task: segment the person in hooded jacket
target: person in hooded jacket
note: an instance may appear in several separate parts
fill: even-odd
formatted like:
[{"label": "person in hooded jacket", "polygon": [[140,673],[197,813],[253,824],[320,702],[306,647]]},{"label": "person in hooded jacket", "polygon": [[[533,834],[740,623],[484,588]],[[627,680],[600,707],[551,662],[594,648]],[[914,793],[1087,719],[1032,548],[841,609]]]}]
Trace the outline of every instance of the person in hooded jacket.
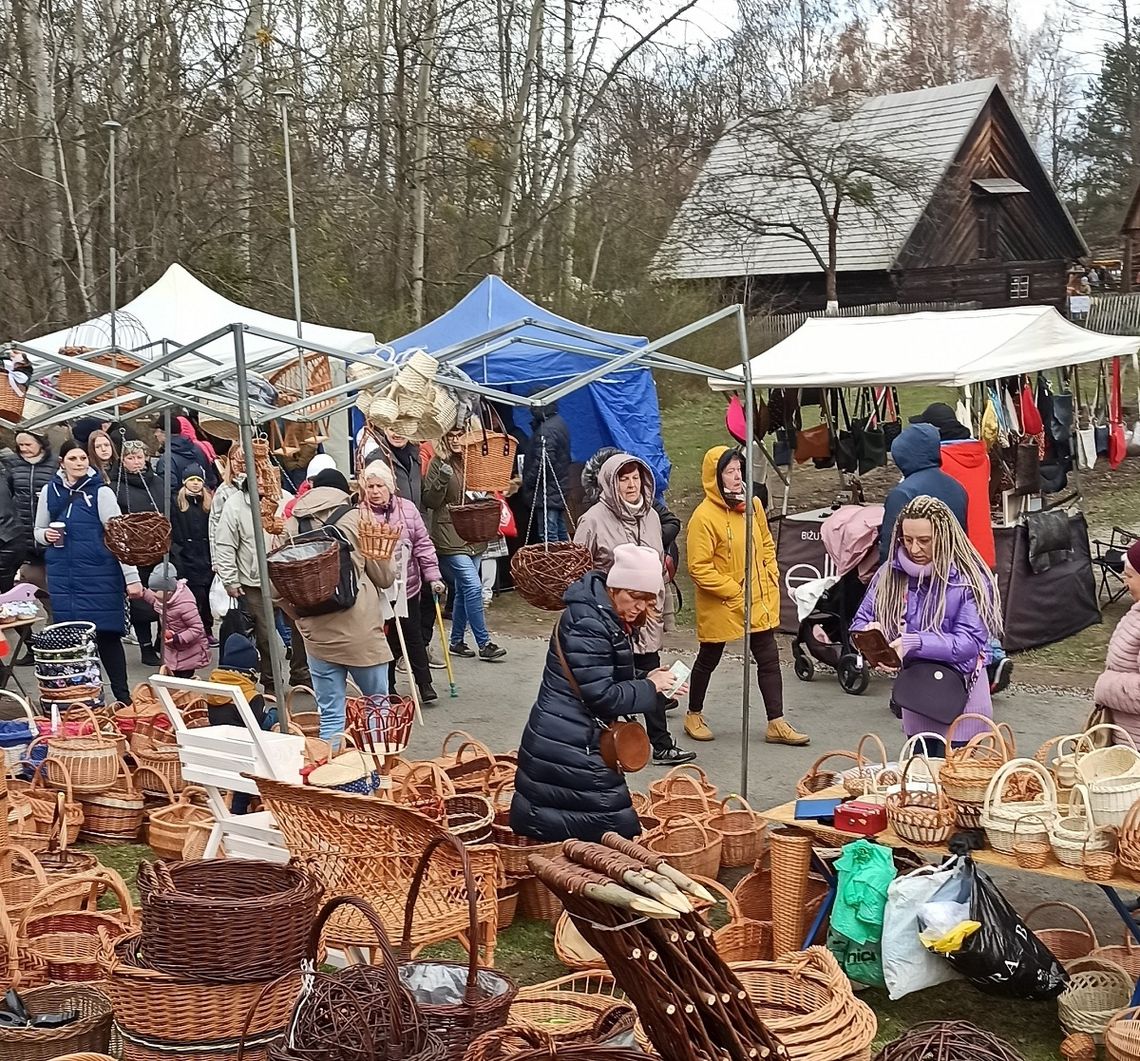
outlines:
[{"label": "person in hooded jacket", "polygon": [[25,549],[22,524],[16,502],[14,501],[7,476],[0,476],[0,592],[6,592],[11,589],[25,556]]},{"label": "person in hooded jacket", "polygon": [[632,635],[649,618],[664,590],[659,552],[648,547],[626,543],[617,545],[608,574],[592,570],[570,586],[564,596],[564,607],[547,650],[540,688],[521,739],[509,823],[514,832],[548,844],[574,838],[595,843],[609,830],[632,840],[642,830],[624,776],[607,765],[599,749],[603,728],[623,717],[655,710],[659,697],[675,685],[675,676],[665,668],[642,674],[635,665]]},{"label": "person in hooded jacket", "polygon": [[[142,598],[143,586],[136,567],[118,562],[103,543],[106,522],[122,514],[114,492],[91,467],[84,446],[71,439],[61,449],[59,470],[38,498],[34,532],[38,543],[44,547],[47,581],[56,622],[83,621],[94,624],[97,650],[116,699],[128,705],[131,699],[122,640],[126,624],[126,600]],[[62,522],[63,530],[51,525]]]},{"label": "person in hooded jacket", "polygon": [[213,575],[209,535],[212,495],[205,483],[204,469],[195,465],[186,469],[182,486],[178,492],[171,507],[172,538],[171,557],[194,597],[207,639],[208,647],[218,647],[217,639],[212,636],[213,617],[208,596]]},{"label": "person in hooded jacket", "polygon": [[[124,441],[120,462],[107,470],[109,485],[114,491],[121,511],[125,513],[164,512],[166,487],[162,480],[148,467],[146,444],[139,440]],[[141,661],[144,666],[156,667],[161,664],[157,632],[153,627],[159,617],[145,596],[130,602],[131,624],[138,639]],[[140,579],[145,585],[153,569],[153,565],[139,568]]]},{"label": "person in hooded jacket", "polygon": [[892,443],[891,455],[904,477],[888,494],[884,504],[884,517],[880,534],[880,561],[885,562],[889,555],[893,530],[899,514],[908,501],[920,496],[931,496],[942,500],[950,509],[965,531],[968,523],[968,498],[965,489],[954,479],[942,470],[941,442],[938,428],[925,422],[906,427]]},{"label": "person in hooded jacket", "polygon": [[163,663],[175,677],[193,677],[197,669],[209,665],[209,647],[205,631],[194,596],[185,579],[178,578],[178,569],[166,560],[154,566],[143,596],[163,619]]},{"label": "person in hooded jacket", "polygon": [[[529,513],[532,506],[537,506],[538,511],[545,511],[545,529],[540,525],[529,529],[530,541],[569,541],[564,503],[570,492],[571,439],[568,426],[554,403],[532,409],[532,433],[523,446],[521,501]],[[542,473],[544,448],[547,461],[545,498],[543,494]],[[552,475],[556,482],[549,481]]]},{"label": "person in hooded jacket", "polygon": [[58,459],[53,454],[47,436],[27,431],[18,431],[15,436],[16,452],[5,460],[6,480],[12,498],[15,516],[18,521],[18,534],[14,541],[18,542],[23,554],[20,579],[37,587],[37,596],[44,605],[49,617],[52,615],[48,596],[43,546],[37,541],[34,534],[36,510],[40,494],[53,478],[59,466]]},{"label": "person in hooded jacket", "polygon": [[196,429],[186,416],[176,416],[174,420],[174,434],[165,440],[164,450],[159,459],[159,467],[172,492],[178,491],[188,466],[197,465],[206,471],[206,483],[212,489],[217,488],[219,480],[213,465],[217,455],[210,444],[196,439]]},{"label": "person in hooded jacket", "polygon": [[[653,504],[655,484],[653,475],[647,464],[632,455],[618,452],[603,464],[598,476],[600,499],[581,517],[573,540],[590,552],[596,570],[606,574],[614,563],[617,546],[629,543],[653,549],[662,565],[662,592],[653,611],[633,636],[635,666],[642,673],[652,672],[661,666],[665,610],[669,599],[664,588],[665,557],[661,523]],[[678,748],[669,731],[665,712],[678,705],[663,698],[655,707],[646,712],[645,724],[653,747],[653,762],[659,765],[678,765],[695,759],[695,753]]]},{"label": "person in hooded jacket", "polygon": [[780,663],[775,635],[779,624],[780,601],[775,547],[761,503],[753,497],[752,564],[746,563],[743,458],[739,451],[720,446],[707,450],[702,463],[702,480],[705,496],[692,515],[687,529],[687,564],[694,585],[699,649],[691,674],[691,697],[684,730],[693,740],[706,741],[714,739],[702,712],[710,679],[722,656],[726,643],[745,637],[745,608],[744,577],[750,567],[752,607],[748,644],[756,664],[757,678],[768,720],[765,742],[798,746],[810,744],[810,737],[797,731],[784,717]]},{"label": "person in hooded jacket", "polygon": [[[323,740],[344,732],[347,679],[350,675],[365,697],[388,693],[388,666],[392,656],[385,634],[380,592],[393,584],[397,573],[393,561],[366,560],[358,545],[360,510],[351,499],[347,479],[335,468],[321,472],[314,478],[312,489],[298,501],[284,529],[289,537],[320,526],[336,526],[349,542],[358,585],[356,600],[349,608],[311,616],[293,615],[303,641],[321,720],[320,735]],[[278,605],[289,614],[294,611],[288,601],[279,598]]]}]

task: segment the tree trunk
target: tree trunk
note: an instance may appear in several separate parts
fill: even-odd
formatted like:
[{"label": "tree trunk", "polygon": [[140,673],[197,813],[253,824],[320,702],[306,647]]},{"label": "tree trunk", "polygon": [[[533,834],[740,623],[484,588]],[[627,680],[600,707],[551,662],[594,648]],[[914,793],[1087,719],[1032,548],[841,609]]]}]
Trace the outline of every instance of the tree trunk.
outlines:
[{"label": "tree trunk", "polygon": [[573,79],[575,71],[574,0],[564,0],[564,18],[562,107],[560,119],[565,155],[563,177],[561,187],[562,211],[561,251],[559,277],[559,291],[563,300],[569,300],[574,271],[577,212],[577,139],[574,134]]},{"label": "tree trunk", "polygon": [[429,145],[429,112],[438,30],[438,0],[428,0],[422,35],[421,54],[418,71],[414,119],[415,127],[411,182],[412,191],[411,297],[414,320],[418,324],[423,323],[424,299],[426,236],[427,161]]},{"label": "tree trunk", "polygon": [[[91,284],[95,275],[93,237],[91,222],[91,205],[88,181],[88,163],[86,143],[86,109],[84,104],[81,72],[87,62],[83,4],[77,1],[73,17],[72,36],[72,60],[69,73],[70,119],[66,125],[73,143],[73,165],[69,185],[71,200],[71,220],[76,247],[76,278],[83,313],[89,315],[92,311],[92,297]],[[62,160],[64,148],[61,140],[60,149]]]},{"label": "tree trunk", "polygon": [[826,311],[828,315],[837,315],[839,307],[837,291],[837,247],[838,223],[838,207],[836,212],[828,218],[828,259],[825,279],[826,289]]},{"label": "tree trunk", "polygon": [[525,61],[510,127],[495,248],[490,272],[497,275],[503,275],[508,247],[511,242],[522,142],[526,121],[527,108],[534,76],[536,56],[541,35],[544,5],[542,0],[532,0]]},{"label": "tree trunk", "polygon": [[235,237],[236,253],[248,296],[254,270],[252,247],[252,164],[251,160],[252,114],[256,91],[257,32],[263,25],[262,0],[250,0],[242,33],[241,49],[233,97],[233,125],[232,158],[234,198],[237,223]]}]

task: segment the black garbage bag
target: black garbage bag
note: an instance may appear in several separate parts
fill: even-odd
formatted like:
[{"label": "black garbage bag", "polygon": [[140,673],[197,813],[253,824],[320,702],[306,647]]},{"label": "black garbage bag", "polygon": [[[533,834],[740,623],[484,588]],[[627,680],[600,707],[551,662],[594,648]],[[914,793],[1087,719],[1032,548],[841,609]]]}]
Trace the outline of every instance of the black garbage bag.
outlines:
[{"label": "black garbage bag", "polygon": [[1067,984],[1069,977],[1057,959],[1032,932],[990,879],[967,857],[964,869],[969,893],[970,917],[982,926],[965,940],[960,950],[946,956],[952,965],[985,993],[1020,999],[1041,1000],[1056,998]]}]

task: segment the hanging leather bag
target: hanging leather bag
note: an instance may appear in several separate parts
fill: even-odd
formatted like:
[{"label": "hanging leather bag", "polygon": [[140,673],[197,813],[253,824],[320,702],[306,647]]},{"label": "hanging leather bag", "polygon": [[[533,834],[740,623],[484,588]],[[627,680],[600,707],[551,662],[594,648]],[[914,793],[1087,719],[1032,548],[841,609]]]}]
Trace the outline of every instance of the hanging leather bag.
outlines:
[{"label": "hanging leather bag", "polygon": [[1041,491],[1040,454],[1037,439],[1026,436],[1017,446],[1014,456],[1014,486],[1013,493],[1018,496],[1027,496]]}]

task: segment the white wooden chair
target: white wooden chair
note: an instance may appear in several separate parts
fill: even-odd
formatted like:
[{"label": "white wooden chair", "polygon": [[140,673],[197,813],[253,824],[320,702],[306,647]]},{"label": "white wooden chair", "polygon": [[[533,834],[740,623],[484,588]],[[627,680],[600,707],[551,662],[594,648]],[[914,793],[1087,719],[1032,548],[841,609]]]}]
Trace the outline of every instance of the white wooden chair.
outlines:
[{"label": "white wooden chair", "polygon": [[[303,765],[304,737],[296,735],[262,731],[240,687],[172,676],[155,675],[147,679],[170,718],[175,731],[184,780],[204,787],[215,821],[203,858],[214,858],[223,844],[227,856],[287,863],[290,854],[269,811],[240,815],[231,814],[221,793],[225,791],[259,795],[256,782],[245,774],[296,784],[301,782],[300,771]],[[246,726],[221,725],[189,729],[171,695],[171,690],[227,699],[233,704]]]}]

